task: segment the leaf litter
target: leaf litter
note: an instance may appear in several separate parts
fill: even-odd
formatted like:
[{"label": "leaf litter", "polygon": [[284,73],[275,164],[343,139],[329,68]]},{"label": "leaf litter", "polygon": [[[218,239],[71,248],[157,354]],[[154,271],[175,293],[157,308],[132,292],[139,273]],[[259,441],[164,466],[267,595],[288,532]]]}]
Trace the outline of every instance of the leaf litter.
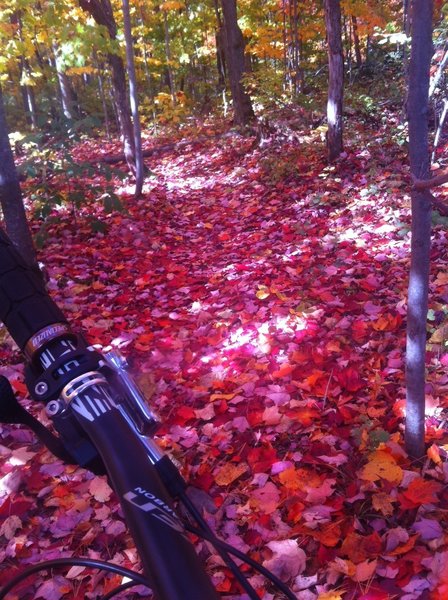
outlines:
[{"label": "leaf litter", "polygon": [[[89,342],[120,347],[132,364],[133,373],[164,421],[159,442],[182,463],[185,476],[210,499],[204,503],[208,520],[222,538],[245,550],[287,582],[301,600],[444,599],[448,583],[446,530],[447,436],[439,421],[446,405],[448,382],[444,370],[448,357],[436,335],[428,357],[428,397],[432,412],[427,429],[429,452],[423,471],[410,462],[403,451],[405,308],[409,247],[409,200],[405,157],[382,129],[364,133],[368,152],[349,147],[341,161],[329,169],[319,144],[298,146],[288,142],[258,149],[253,139],[235,135],[222,142],[213,140],[151,158],[152,177],[137,202],[123,185],[121,192],[126,211],[107,214],[92,203],[81,209],[76,226],[68,212],[51,225],[42,257],[50,275],[49,290],[70,319],[86,332]],[[81,555],[112,560],[131,569],[140,566],[116,499],[105,481],[81,469],[63,465],[16,427],[3,426],[1,439],[0,496],[0,585],[17,568],[53,557]],[[95,598],[120,582],[119,578],[77,569],[50,579],[40,574],[17,589],[17,598]],[[431,308],[436,316],[432,334],[442,329],[446,296],[446,231],[440,224],[434,228]],[[198,551],[207,558],[217,589],[236,598],[242,597],[226,568],[198,541]],[[23,392],[20,360],[7,340],[0,345],[2,366],[12,372],[17,391]],[[261,576],[248,574],[262,599],[281,598]],[[91,236],[87,216],[104,220],[108,231]],[[286,178],[275,178],[275,165],[293,161]],[[89,141],[90,157],[100,150]]]}]

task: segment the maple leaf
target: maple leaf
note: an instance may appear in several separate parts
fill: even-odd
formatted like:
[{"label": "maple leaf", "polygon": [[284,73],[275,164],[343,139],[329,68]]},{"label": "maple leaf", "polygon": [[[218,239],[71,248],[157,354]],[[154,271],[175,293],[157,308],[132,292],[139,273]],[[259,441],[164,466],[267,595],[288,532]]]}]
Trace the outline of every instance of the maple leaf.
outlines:
[{"label": "maple leaf", "polygon": [[344,540],[341,547],[341,553],[346,556],[355,564],[364,562],[369,558],[377,558],[381,553],[383,544],[380,537],[376,532],[368,536],[363,536],[352,531]]},{"label": "maple leaf", "polygon": [[95,499],[99,502],[107,502],[110,498],[113,491],[107,482],[105,478],[101,477],[95,477],[90,483],[89,487],[89,491]]},{"label": "maple leaf", "polygon": [[438,498],[437,494],[441,491],[442,485],[438,482],[425,479],[421,477],[417,477],[412,480],[407,489],[399,494],[399,498],[402,508],[407,509],[415,508],[424,504],[433,503],[438,501]]},{"label": "maple leaf", "polygon": [[275,484],[271,482],[267,482],[264,486],[251,492],[249,503],[251,507],[266,514],[272,514],[277,508],[280,501],[280,493]]},{"label": "maple leaf", "polygon": [[382,450],[377,450],[369,455],[369,461],[360,472],[360,478],[371,481],[376,481],[382,479],[395,483],[400,483],[403,477],[403,472],[401,468],[397,463],[395,459],[389,452]]},{"label": "maple leaf", "polygon": [[372,505],[374,509],[381,513],[385,516],[389,516],[393,514],[393,502],[398,500],[392,498],[390,495],[384,492],[378,492],[373,495],[372,500]]},{"label": "maple leaf", "polygon": [[283,581],[288,581],[295,577],[304,571],[306,567],[306,555],[304,551],[295,540],[287,539],[288,540],[272,541],[267,544],[274,555],[269,559],[264,561],[263,565]]}]

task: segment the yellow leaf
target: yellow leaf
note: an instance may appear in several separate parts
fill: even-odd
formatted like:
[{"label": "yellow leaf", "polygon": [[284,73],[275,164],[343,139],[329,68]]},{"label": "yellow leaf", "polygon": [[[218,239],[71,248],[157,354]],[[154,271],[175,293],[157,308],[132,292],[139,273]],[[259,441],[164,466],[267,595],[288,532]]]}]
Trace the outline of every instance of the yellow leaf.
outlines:
[{"label": "yellow leaf", "polygon": [[403,476],[403,472],[400,466],[396,462],[395,458],[388,452],[381,450],[377,450],[369,455],[369,461],[361,471],[360,476],[363,479],[370,481],[375,481],[382,479],[395,483],[400,483]]},{"label": "yellow leaf", "polygon": [[435,330],[430,339],[429,338],[429,343],[438,344],[445,342],[448,338],[448,325],[442,325],[442,326]]},{"label": "yellow leaf", "polygon": [[215,476],[215,481],[218,485],[222,486],[226,486],[230,484],[241,476],[241,475],[247,471],[247,465],[244,463],[236,464],[228,463],[221,467]]},{"label": "yellow leaf", "polygon": [[261,300],[265,299],[266,298],[270,295],[270,291],[267,288],[263,287],[256,292],[256,297]]},{"label": "yellow leaf", "polygon": [[317,600],[342,600],[342,595],[338,592],[324,592],[318,596]]},{"label": "yellow leaf", "polygon": [[441,463],[440,451],[438,446],[437,445],[433,443],[428,449],[427,451],[427,455],[434,463],[439,464]]},{"label": "yellow leaf", "polygon": [[204,227],[208,229],[213,229],[213,224],[207,222],[207,223],[204,224]]}]

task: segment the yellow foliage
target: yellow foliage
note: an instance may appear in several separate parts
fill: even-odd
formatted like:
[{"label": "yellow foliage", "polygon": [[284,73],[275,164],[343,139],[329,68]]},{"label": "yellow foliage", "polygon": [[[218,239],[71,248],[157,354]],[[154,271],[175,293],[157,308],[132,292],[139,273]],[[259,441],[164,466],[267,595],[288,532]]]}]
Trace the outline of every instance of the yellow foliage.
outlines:
[{"label": "yellow foliage", "polygon": [[180,10],[185,8],[185,3],[179,0],[167,0],[160,5],[160,9],[166,12],[177,10]]},{"label": "yellow foliage", "polygon": [[66,73],[69,75],[78,75],[89,74],[93,74],[97,73],[98,70],[96,68],[89,66],[79,67],[75,67],[75,66],[67,69]]},{"label": "yellow foliage", "polygon": [[360,478],[370,481],[376,481],[382,479],[395,483],[400,483],[403,476],[403,472],[400,466],[396,462],[395,458],[388,452],[384,450],[376,450],[370,454],[369,461],[360,472]]}]

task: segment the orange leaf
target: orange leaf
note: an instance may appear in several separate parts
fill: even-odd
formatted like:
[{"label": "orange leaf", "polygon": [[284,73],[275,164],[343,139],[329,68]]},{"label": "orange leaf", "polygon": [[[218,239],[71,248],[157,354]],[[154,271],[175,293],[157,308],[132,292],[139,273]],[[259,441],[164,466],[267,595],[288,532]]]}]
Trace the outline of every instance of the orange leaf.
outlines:
[{"label": "orange leaf", "polygon": [[311,534],[314,538],[318,540],[324,546],[332,548],[338,545],[341,539],[341,528],[336,524],[327,525],[323,530],[314,530]]},{"label": "orange leaf", "polygon": [[375,510],[381,513],[385,516],[389,516],[393,514],[393,507],[392,503],[393,499],[390,495],[383,492],[377,492],[372,498],[372,505]]},{"label": "orange leaf", "polygon": [[236,464],[228,463],[221,467],[215,476],[215,481],[218,485],[223,486],[229,485],[247,471],[248,466],[244,463]]},{"label": "orange leaf", "polygon": [[427,453],[428,458],[430,458],[434,463],[439,464],[441,463],[440,451],[438,446],[436,444],[432,444],[431,447],[428,448]]},{"label": "orange leaf", "polygon": [[403,471],[397,464],[395,458],[390,453],[383,450],[377,450],[369,455],[369,462],[365,465],[360,474],[361,479],[364,479],[370,481],[376,481],[382,479],[384,479],[393,483],[400,483],[403,476]]},{"label": "orange leaf", "polygon": [[279,480],[287,489],[294,490],[300,489],[302,487],[300,479],[300,475],[298,471],[293,467],[289,467],[283,471],[279,475]]},{"label": "orange leaf", "polygon": [[272,376],[280,378],[285,377],[291,374],[295,367],[294,366],[289,364],[290,363],[285,363],[280,366],[280,368],[272,373]]},{"label": "orange leaf", "polygon": [[235,396],[236,395],[235,393],[227,394],[223,394],[215,393],[210,396],[210,401],[212,402],[220,400],[232,400]]},{"label": "orange leaf", "polygon": [[373,576],[376,570],[378,561],[374,560],[372,561],[365,561],[357,565],[356,566],[356,571],[353,579],[358,582],[362,582],[370,580]]}]

